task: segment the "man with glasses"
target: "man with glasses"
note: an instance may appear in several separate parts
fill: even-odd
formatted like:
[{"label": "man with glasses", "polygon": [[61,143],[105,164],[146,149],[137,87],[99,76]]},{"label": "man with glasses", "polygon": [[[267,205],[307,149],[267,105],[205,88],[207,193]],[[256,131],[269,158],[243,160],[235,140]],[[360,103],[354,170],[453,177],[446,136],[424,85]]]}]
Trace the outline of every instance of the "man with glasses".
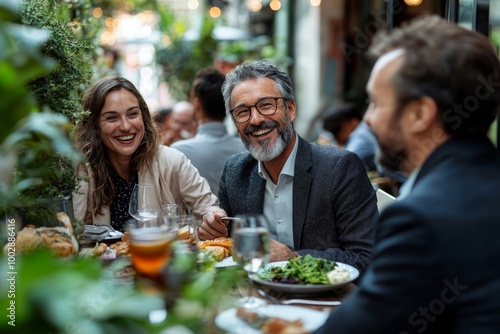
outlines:
[{"label": "man with glasses", "polygon": [[221,217],[248,214],[264,214],[272,240],[271,244],[272,250],[271,261],[285,260],[300,255],[309,254],[349,264],[363,272],[370,260],[373,238],[374,223],[378,217],[375,192],[368,179],[363,163],[357,155],[348,151],[309,143],[296,134],[293,125],[296,115],[296,107],[291,79],[284,71],[266,61],[244,62],[227,74],[223,89],[226,110],[231,116],[242,140],[249,152],[231,157],[225,165],[219,186],[219,198],[221,211],[206,213],[198,233],[202,240],[229,235],[228,227],[222,221]]}]

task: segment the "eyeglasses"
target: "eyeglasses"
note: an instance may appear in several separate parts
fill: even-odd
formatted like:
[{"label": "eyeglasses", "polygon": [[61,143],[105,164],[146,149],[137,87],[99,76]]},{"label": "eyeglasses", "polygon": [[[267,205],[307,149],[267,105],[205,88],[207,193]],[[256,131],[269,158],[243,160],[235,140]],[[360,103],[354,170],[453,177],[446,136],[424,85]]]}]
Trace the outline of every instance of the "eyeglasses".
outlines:
[{"label": "eyeglasses", "polygon": [[265,97],[258,100],[257,104],[250,106],[239,106],[229,111],[235,121],[236,122],[241,124],[246,122],[250,119],[251,115],[251,108],[254,107],[261,115],[265,116],[269,116],[274,114],[277,110],[278,100],[286,101],[287,99],[283,97]]}]

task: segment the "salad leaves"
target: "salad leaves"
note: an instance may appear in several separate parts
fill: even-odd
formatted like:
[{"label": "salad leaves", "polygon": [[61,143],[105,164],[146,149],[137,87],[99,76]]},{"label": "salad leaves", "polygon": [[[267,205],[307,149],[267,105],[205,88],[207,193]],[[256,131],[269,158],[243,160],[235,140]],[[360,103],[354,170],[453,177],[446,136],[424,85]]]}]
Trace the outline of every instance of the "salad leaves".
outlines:
[{"label": "salad leaves", "polygon": [[289,259],[285,266],[270,266],[257,274],[258,277],[264,280],[277,283],[298,284],[330,284],[327,274],[337,266],[336,262],[321,258],[316,258],[310,255],[303,256],[300,256],[293,259]]}]

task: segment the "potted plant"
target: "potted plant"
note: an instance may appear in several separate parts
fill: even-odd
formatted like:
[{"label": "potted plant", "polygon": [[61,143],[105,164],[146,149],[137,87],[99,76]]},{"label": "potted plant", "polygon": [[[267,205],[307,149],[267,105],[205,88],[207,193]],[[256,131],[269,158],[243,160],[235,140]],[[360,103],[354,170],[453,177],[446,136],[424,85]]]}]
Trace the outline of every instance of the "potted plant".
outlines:
[{"label": "potted plant", "polygon": [[22,217],[23,225],[29,224],[51,226],[58,224],[56,213],[63,210],[74,221],[71,195],[77,184],[74,168],[79,156],[69,147],[63,147],[63,143],[70,143],[68,132],[71,128],[69,121],[76,121],[84,114],[81,110],[80,89],[89,84],[92,72],[88,54],[92,48],[89,42],[81,38],[82,30],[73,14],[75,8],[70,8],[68,4],[42,0],[24,1],[20,3],[17,19],[26,27],[36,28],[49,33],[44,41],[40,43],[40,54],[46,59],[51,59],[58,64],[42,74],[30,78],[25,83],[38,106],[42,109],[51,111],[33,115],[31,121],[26,121],[11,143],[11,149],[17,149],[17,160],[14,166],[14,187],[18,192],[17,200],[6,208],[7,213],[18,213]]}]

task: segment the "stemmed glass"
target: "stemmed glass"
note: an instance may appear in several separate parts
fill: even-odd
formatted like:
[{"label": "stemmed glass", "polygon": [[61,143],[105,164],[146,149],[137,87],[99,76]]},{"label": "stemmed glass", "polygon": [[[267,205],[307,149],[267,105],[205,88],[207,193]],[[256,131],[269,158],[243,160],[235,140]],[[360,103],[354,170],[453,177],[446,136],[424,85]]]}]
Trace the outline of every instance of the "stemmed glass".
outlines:
[{"label": "stemmed glass", "polygon": [[250,277],[257,272],[260,267],[268,263],[270,256],[270,248],[269,233],[264,215],[249,215],[247,216],[239,216],[233,221],[232,228],[233,247],[232,252],[233,259],[242,267],[246,270],[248,278],[248,296],[242,300],[241,306],[252,308],[266,304],[263,300],[253,296],[253,284]]},{"label": "stemmed glass", "polygon": [[139,226],[147,226],[148,222],[153,220],[159,215],[159,211],[156,207],[155,192],[155,188],[150,184],[135,184],[130,200],[129,207],[129,214],[140,222]]}]

